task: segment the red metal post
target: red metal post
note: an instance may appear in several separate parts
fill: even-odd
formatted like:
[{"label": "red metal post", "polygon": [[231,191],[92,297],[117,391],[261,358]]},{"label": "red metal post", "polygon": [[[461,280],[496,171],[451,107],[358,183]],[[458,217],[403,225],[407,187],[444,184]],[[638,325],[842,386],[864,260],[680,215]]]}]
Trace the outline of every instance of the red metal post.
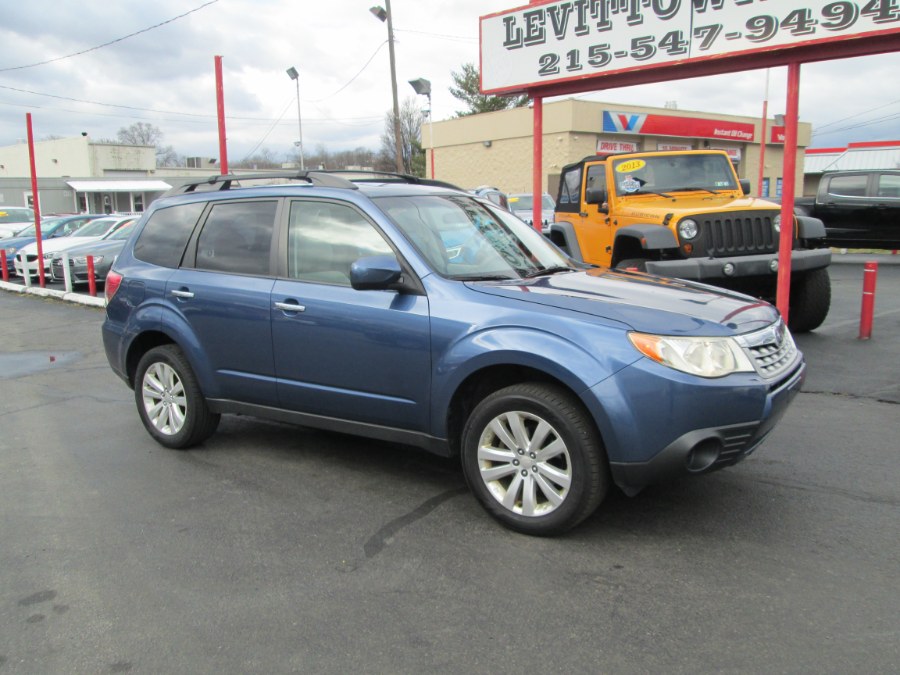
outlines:
[{"label": "red metal post", "polygon": [[225,119],[224,94],[222,68],[222,56],[214,56],[216,84],[217,106],[219,141],[219,154],[220,172],[223,176],[228,173],[228,166],[226,136]]},{"label": "red metal post", "polygon": [[94,258],[91,254],[86,257],[87,272],[89,291],[90,296],[96,297],[97,291],[95,276]]},{"label": "red metal post", "polygon": [[763,196],[762,192],[764,179],[765,167],[765,156],[767,140],[766,134],[767,132],[767,114],[768,100],[769,78],[769,72],[767,69],[766,76],[766,81],[765,94],[762,111],[761,132],[761,136],[758,179],[757,188],[757,195],[761,197]]},{"label": "red metal post", "polygon": [[534,95],[533,99],[533,178],[533,226],[538,232],[542,232],[542,155],[543,119],[542,96]]},{"label": "red metal post", "polygon": [[794,204],[796,177],[796,157],[798,137],[799,94],[800,66],[799,62],[788,64],[788,82],[785,121],[785,134],[782,190],[781,227],[779,249],[777,289],[777,307],[786,323],[789,317],[791,257],[794,229]]},{"label": "red metal post", "polygon": [[872,334],[875,294],[878,266],[878,262],[866,262],[864,266],[863,292],[862,297],[860,327],[859,339],[869,339]]},{"label": "red metal post", "polygon": [[7,260],[6,253],[5,249],[0,249],[0,266],[2,266],[2,270],[0,270],[0,276],[2,276],[2,280],[6,283],[9,279],[9,275],[7,267]]},{"label": "red metal post", "polygon": [[[33,207],[35,215],[35,231],[37,247],[37,263],[39,283],[40,287],[44,288],[46,283],[43,265],[43,251],[40,221],[40,209],[35,160],[32,123],[31,113],[26,113],[27,136],[28,142],[30,166]],[[25,260],[23,270],[25,275],[29,274],[27,267],[27,262]]]}]

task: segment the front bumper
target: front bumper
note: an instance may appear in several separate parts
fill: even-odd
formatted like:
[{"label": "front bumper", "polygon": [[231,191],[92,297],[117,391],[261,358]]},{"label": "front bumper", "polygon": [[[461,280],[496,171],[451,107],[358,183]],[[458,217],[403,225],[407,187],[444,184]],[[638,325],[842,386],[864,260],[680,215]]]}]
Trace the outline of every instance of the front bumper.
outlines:
[{"label": "front bumper", "polygon": [[628,494],[634,494],[647,485],[666,481],[681,475],[702,474],[736,464],[756,450],[784,415],[791,402],[801,389],[806,373],[806,364],[802,361],[791,373],[768,393],[764,400],[762,413],[756,421],[695,429],[682,434],[663,448],[660,452],[648,460],[635,462],[621,461],[609,461],[614,481]]},{"label": "front bumper", "polygon": [[[695,258],[680,260],[646,261],[646,271],[652,274],[694,281],[702,281],[760,276],[777,276],[777,266],[772,270],[773,261],[777,262],[780,254],[776,253],[716,258]],[[791,257],[791,273],[808,271],[827,267],[831,261],[831,249],[792,250]],[[726,274],[725,267],[730,264],[733,268],[732,274]]]}]

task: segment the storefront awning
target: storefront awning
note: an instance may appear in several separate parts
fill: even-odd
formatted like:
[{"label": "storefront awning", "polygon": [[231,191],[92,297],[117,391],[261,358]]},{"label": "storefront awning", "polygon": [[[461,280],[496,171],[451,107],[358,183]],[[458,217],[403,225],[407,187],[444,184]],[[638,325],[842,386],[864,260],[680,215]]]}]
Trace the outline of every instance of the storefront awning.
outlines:
[{"label": "storefront awning", "polygon": [[94,193],[115,192],[159,192],[169,190],[172,186],[165,182],[160,180],[116,180],[104,181],[96,180],[92,181],[88,180],[82,181],[72,180],[74,181],[67,181],[67,185],[77,192],[90,192]]}]

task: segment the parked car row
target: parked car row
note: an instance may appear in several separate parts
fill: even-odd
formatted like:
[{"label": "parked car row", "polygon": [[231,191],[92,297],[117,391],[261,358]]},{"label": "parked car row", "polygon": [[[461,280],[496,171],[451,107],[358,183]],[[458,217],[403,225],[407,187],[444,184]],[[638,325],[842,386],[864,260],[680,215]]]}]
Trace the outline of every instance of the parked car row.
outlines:
[{"label": "parked car row", "polygon": [[[82,248],[81,257],[93,254],[84,247],[103,241],[124,226],[137,220],[139,215],[106,214],[82,214],[78,215],[46,218],[41,220],[41,245],[42,263],[45,273],[49,276],[52,272],[52,263],[55,257],[61,260],[64,252],[77,247]],[[12,237],[4,239],[0,244],[0,248],[5,251],[7,271],[12,275],[23,277],[27,274],[32,280],[39,275],[36,225],[32,223]],[[85,277],[74,281],[88,281]]]}]

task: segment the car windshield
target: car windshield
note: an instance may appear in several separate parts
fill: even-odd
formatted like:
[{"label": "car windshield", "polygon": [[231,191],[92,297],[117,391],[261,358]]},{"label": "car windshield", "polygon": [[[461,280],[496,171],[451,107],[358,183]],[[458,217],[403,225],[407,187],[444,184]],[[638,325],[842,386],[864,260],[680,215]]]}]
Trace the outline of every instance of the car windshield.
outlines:
[{"label": "car windshield", "polygon": [[[525,210],[533,210],[533,195],[529,194],[520,194],[510,198],[511,208],[518,211]],[[545,194],[542,197],[541,206],[542,210],[554,210],[555,205],[551,195]]]},{"label": "car windshield", "polygon": [[127,239],[136,224],[137,220],[128,222],[112,232],[109,236],[106,237],[107,240],[118,240]]},{"label": "car windshield", "polygon": [[72,235],[78,237],[95,236],[99,237],[106,233],[112,225],[119,220],[115,218],[100,218],[91,221],[85,224],[75,231]]},{"label": "car windshield", "polygon": [[[58,218],[49,218],[43,219],[42,217],[41,222],[42,234],[47,234],[53,230],[60,219]],[[18,232],[17,237],[36,237],[36,225],[33,224]]]},{"label": "car windshield", "polygon": [[473,199],[459,195],[443,196],[397,197],[377,198],[377,203],[429,262],[430,266],[443,276],[456,280],[495,279],[518,279],[568,269],[570,264],[567,258],[536,231],[507,212],[491,208]]},{"label": "car windshield", "polygon": [[726,156],[718,153],[710,154],[685,154],[650,156],[635,158],[624,157],[613,161],[613,170],[617,195],[622,196],[640,194],[667,193],[663,196],[671,196],[672,192],[687,191],[703,191],[715,193],[724,190],[738,190],[730,162]]},{"label": "car windshield", "polygon": [[0,207],[0,223],[28,223],[34,221],[34,212],[27,208],[8,208]]}]

